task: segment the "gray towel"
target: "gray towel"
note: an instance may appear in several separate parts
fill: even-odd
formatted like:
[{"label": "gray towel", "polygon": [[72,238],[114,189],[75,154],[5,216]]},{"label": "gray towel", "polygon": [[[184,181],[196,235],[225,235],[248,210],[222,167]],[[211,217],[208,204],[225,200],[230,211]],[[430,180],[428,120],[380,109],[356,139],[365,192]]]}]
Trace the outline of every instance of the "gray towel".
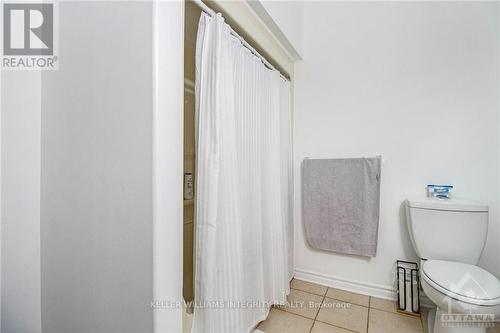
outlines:
[{"label": "gray towel", "polygon": [[380,187],[381,157],[372,158],[324,159],[305,159],[303,163],[303,215],[304,227],[307,241],[312,248],[322,250],[372,257],[376,256],[379,215]]}]

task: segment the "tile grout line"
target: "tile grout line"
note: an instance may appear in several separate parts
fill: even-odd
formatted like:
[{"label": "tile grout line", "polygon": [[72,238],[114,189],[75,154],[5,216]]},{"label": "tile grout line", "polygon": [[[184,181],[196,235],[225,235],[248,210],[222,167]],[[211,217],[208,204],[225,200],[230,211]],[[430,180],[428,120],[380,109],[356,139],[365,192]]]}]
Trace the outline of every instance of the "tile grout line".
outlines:
[{"label": "tile grout line", "polygon": [[369,296],[368,310],[367,319],[367,325],[366,332],[368,333],[369,331],[369,324],[371,308],[371,302],[372,298],[373,297]]},{"label": "tile grout line", "polygon": [[[323,323],[327,325],[339,328],[355,333],[360,333],[355,331],[354,331],[345,327],[334,325],[333,325],[330,323],[324,322],[320,320],[317,320],[318,314],[319,316],[319,311],[321,311],[321,308],[320,308],[315,318],[313,324],[313,328],[316,321],[317,322]],[[326,296],[330,287],[327,287],[327,289],[324,295],[323,299],[322,304],[324,303],[327,297]],[[352,302],[348,302],[346,303],[353,304]],[[337,299],[330,298],[328,297],[330,299],[335,300]],[[312,329],[312,327],[310,331],[311,333]],[[336,301],[340,301],[342,300],[338,300]],[[344,302],[346,301],[341,301]]]},{"label": "tile grout line", "polygon": [[[325,297],[335,301],[346,303],[353,305],[362,307],[367,308],[369,308],[369,306],[356,303],[345,300],[337,299],[338,298]],[[380,310],[383,311],[385,310]],[[368,297],[370,297],[369,295]],[[387,310],[386,312],[388,312]]]},{"label": "tile grout line", "polygon": [[311,327],[309,331],[309,333],[311,333],[316,321],[320,311],[325,299],[329,288],[327,287],[325,291],[319,308],[316,314]]},{"label": "tile grout line", "polygon": [[297,316],[305,319],[312,320],[313,322],[313,324],[309,332],[311,332],[315,322],[319,322],[323,324],[337,328],[339,328],[350,332],[357,333],[361,333],[348,328],[336,325],[334,325],[330,323],[319,320],[306,317],[302,315],[287,311],[280,308],[277,308],[275,307],[276,310],[293,316]]},{"label": "tile grout line", "polygon": [[[297,316],[305,319],[312,320],[313,324],[309,332],[311,331],[314,326],[314,324],[316,321],[327,325],[330,326],[343,329],[354,333],[359,333],[361,332],[354,331],[348,328],[336,325],[316,319],[319,313],[319,309],[317,314],[316,315],[315,319],[310,318],[303,315],[292,312],[290,312],[285,309],[278,307],[272,307],[277,310],[293,316]],[[326,298],[326,292],[324,297],[323,295],[323,299],[322,304]],[[321,296],[321,295],[314,294],[308,293],[309,294],[322,297]],[[295,289],[298,290],[300,289]]]},{"label": "tile grout line", "polygon": [[309,320],[313,320],[314,322],[314,319],[309,317],[307,317],[303,315],[292,312],[290,312],[286,310],[279,308],[275,308],[275,309],[285,313],[290,314],[292,315],[301,317]]},{"label": "tile grout line", "polygon": [[[312,324],[311,331],[314,324],[316,321],[336,328],[340,328],[354,333],[359,333],[361,332],[354,331],[345,327],[334,325],[330,323],[315,319],[310,318],[296,313],[290,312],[280,308],[274,307],[276,310],[293,316],[297,316],[308,320],[312,320],[313,322],[313,326]],[[320,295],[315,295],[318,296]]]},{"label": "tile grout line", "polygon": [[357,333],[361,333],[357,331],[355,331],[353,330],[342,326],[334,325],[330,323],[319,320],[314,321],[317,322],[319,322],[324,324],[328,326],[333,326],[331,327],[339,328],[350,332]]},{"label": "tile grout line", "polygon": [[[366,308],[370,308],[371,306],[370,301],[373,296],[362,294],[352,292],[344,290],[317,284],[319,286],[326,287],[328,292],[328,289],[335,289],[345,291],[345,292],[357,295],[364,296],[368,297],[369,301],[368,305],[365,305],[352,302],[335,298],[329,297],[326,296],[327,292],[323,295],[316,294],[306,290],[290,287],[290,289],[298,290],[299,291],[318,296],[322,296],[339,301],[352,304],[355,305],[361,306]],[[391,313],[391,311],[380,309],[375,308],[375,309]],[[298,280],[301,281],[303,280]],[[394,302],[396,301],[391,301]]]},{"label": "tile grout line", "polygon": [[[316,314],[314,319],[298,314],[291,312],[286,311],[288,310],[277,308],[277,309],[284,312],[301,317],[306,319],[313,320],[312,325],[309,331],[311,333],[316,321],[327,325],[344,329],[352,332],[356,332],[344,327],[337,326],[317,319],[320,311],[321,311],[323,303],[326,301],[326,298],[336,301],[348,303],[362,307],[366,308],[368,311],[367,320],[367,324],[366,328],[368,333],[369,329],[370,310],[373,309],[378,311],[395,315],[402,317],[412,317],[418,319],[415,317],[406,315],[400,313],[396,311],[391,311],[384,309],[374,308],[372,304],[372,300],[373,296],[361,294],[357,295],[363,295],[368,297],[368,306],[355,303],[343,300],[327,297],[328,291],[332,287],[322,286],[326,288],[325,294],[321,295],[308,291],[296,288],[290,288],[310,295],[322,297],[321,305]],[[423,330],[424,323],[422,322],[423,316],[418,317]]]},{"label": "tile grout line", "polygon": [[[415,316],[398,312],[393,310],[393,311],[380,308],[372,307],[371,302],[371,298],[373,298],[373,296],[366,295],[362,294],[357,294],[360,295],[366,296],[370,299],[368,305],[364,305],[348,301],[335,298],[327,297],[326,294],[324,296],[317,294],[312,293],[307,291],[295,288],[290,288],[292,289],[306,293],[311,295],[318,296],[331,299],[339,302],[348,303],[352,305],[363,307],[368,309],[372,309],[400,316],[414,318],[422,318],[422,316]],[[394,302],[396,301],[392,301],[390,302]],[[329,288],[331,287],[326,287]]]},{"label": "tile grout line", "polygon": [[290,289],[291,289],[307,293],[313,295],[319,296],[323,296],[324,295],[317,294],[304,290],[296,288],[290,287]]}]

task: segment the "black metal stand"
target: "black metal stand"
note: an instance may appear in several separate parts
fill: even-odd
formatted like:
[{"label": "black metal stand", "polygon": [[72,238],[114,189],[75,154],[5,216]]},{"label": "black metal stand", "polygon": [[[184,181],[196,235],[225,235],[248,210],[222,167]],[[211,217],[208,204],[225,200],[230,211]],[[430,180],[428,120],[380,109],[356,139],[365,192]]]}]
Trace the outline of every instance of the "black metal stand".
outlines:
[{"label": "black metal stand", "polygon": [[[396,271],[397,290],[398,302],[398,310],[402,312],[418,315],[420,314],[420,284],[418,270],[418,264],[414,262],[410,262],[401,260],[397,260]],[[410,295],[410,300],[407,299],[408,294],[407,287],[409,281]],[[411,309],[408,308],[408,302],[411,301]]]}]

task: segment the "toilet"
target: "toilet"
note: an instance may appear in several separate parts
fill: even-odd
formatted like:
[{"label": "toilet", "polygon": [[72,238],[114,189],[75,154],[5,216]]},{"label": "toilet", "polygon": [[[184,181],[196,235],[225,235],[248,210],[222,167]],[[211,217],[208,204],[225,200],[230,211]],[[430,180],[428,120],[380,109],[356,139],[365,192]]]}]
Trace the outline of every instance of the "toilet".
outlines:
[{"label": "toilet", "polygon": [[410,199],[405,201],[408,228],[411,240],[416,253],[420,259],[420,279],[422,288],[429,299],[436,305],[437,309],[429,314],[428,325],[428,333],[485,333],[486,329],[495,319],[500,321],[500,281],[493,275],[487,271],[477,266],[481,254],[485,244],[488,227],[488,206],[464,200],[448,199],[421,198],[416,200]]}]

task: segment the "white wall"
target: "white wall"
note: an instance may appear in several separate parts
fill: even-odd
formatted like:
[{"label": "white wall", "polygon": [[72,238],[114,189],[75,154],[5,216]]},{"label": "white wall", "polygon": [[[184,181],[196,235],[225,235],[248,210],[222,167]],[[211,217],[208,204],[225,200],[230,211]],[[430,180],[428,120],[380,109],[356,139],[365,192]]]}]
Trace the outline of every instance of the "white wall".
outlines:
[{"label": "white wall", "polygon": [[[402,201],[409,196],[424,196],[426,184],[431,182],[455,184],[455,195],[485,202],[490,206],[492,230],[496,230],[497,238],[491,240],[482,265],[500,277],[499,255],[493,255],[498,234],[499,139],[499,74],[500,64],[499,43],[500,39],[498,3],[418,2],[305,2],[304,9],[303,61],[296,64],[295,97],[295,144],[296,226],[295,267],[300,272],[312,272],[384,288],[392,286],[394,262],[398,259],[416,259],[409,241],[401,208]],[[380,222],[378,240],[378,255],[371,259],[316,251],[309,248],[304,241],[301,215],[300,166],[304,157],[327,158],[375,155],[383,155]]]},{"label": "white wall", "polygon": [[59,39],[59,71],[46,71],[42,75],[41,184],[41,237],[42,327],[44,332],[153,332],[153,312],[150,306],[153,294],[152,135],[153,113],[153,6],[151,2],[61,2],[60,6]]},{"label": "white wall", "polygon": [[[183,265],[183,206],[184,118],[184,1],[160,1],[155,3],[154,12],[154,49],[153,62],[154,66],[153,111],[153,240],[154,265],[154,299],[161,301],[182,301]],[[154,311],[154,332],[179,332],[183,330],[182,324],[183,306],[171,308],[159,308]]]},{"label": "white wall", "polygon": [[41,75],[38,71],[2,71],[1,76],[1,169],[2,173],[1,192],[1,324],[0,332],[41,332],[40,287],[40,124]]},{"label": "white wall", "polygon": [[[481,265],[490,269],[491,271],[496,272],[497,277],[500,277],[500,259],[498,255],[500,252],[500,183],[500,176],[497,177],[497,196],[496,205],[498,217],[496,223],[490,223],[488,241],[481,259]],[[499,106],[497,116],[497,147],[500,147],[500,107]],[[498,91],[497,100],[500,105],[500,82],[497,82],[497,89]],[[498,164],[497,171],[500,167],[500,148],[497,152]],[[496,43],[497,49],[497,55],[500,54],[500,43]],[[497,13],[500,18],[500,5],[497,5]],[[497,23],[497,31],[500,36],[500,23]],[[500,78],[500,65],[497,69],[497,77]]]},{"label": "white wall", "polygon": [[[250,1],[250,5],[255,9],[256,9],[255,3],[260,3],[263,7],[271,19],[281,31],[295,49],[299,57],[301,57],[303,53],[303,19],[304,1],[285,1],[263,0],[258,1]],[[262,14],[261,19],[262,17],[268,26],[272,26],[272,23],[266,20]],[[274,30],[273,33],[278,34]]]},{"label": "white wall", "polygon": [[151,2],[60,2],[60,68],[54,72],[1,72],[1,332],[12,332],[64,332],[181,332],[182,307],[153,310],[149,307],[152,300],[175,302],[182,300],[182,204],[183,8],[183,2]]}]

